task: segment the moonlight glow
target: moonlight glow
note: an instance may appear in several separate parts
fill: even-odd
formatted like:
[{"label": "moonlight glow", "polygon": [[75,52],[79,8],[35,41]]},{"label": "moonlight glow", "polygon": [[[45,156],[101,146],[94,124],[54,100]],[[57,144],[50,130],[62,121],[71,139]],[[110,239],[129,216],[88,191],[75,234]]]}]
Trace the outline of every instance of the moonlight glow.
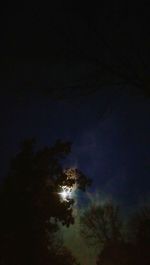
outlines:
[{"label": "moonlight glow", "polygon": [[72,188],[66,186],[62,186],[61,189],[63,190],[59,193],[63,201],[67,201],[72,198],[73,193]]},{"label": "moonlight glow", "polygon": [[[63,185],[61,186],[60,187],[61,190],[60,191],[58,194],[59,194],[63,202],[64,201],[68,201],[74,197],[75,195],[75,191],[77,188],[77,184],[75,183],[73,183],[72,186]],[[72,168],[64,170],[65,175],[66,173],[67,180],[71,179],[75,180],[76,178],[76,172],[74,168]]]}]

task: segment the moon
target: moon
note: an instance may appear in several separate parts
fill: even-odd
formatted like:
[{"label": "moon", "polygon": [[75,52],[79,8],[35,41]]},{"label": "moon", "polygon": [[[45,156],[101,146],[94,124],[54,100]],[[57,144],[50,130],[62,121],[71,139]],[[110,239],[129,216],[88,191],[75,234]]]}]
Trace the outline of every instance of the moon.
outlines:
[{"label": "moon", "polygon": [[60,195],[62,200],[65,201],[69,201],[69,199],[71,199],[73,195],[73,193],[72,188],[66,186],[62,186],[61,188],[62,190],[63,191],[59,192],[59,196]]},{"label": "moon", "polygon": [[[64,185],[60,186],[60,192],[58,193],[60,196],[62,201],[66,201],[69,202],[69,200],[73,198],[75,195],[75,191],[77,188],[77,184],[76,182],[71,186]],[[76,169],[74,168],[68,168],[70,169],[65,169],[64,172],[68,180],[71,179],[75,180],[77,176],[76,175]]]}]

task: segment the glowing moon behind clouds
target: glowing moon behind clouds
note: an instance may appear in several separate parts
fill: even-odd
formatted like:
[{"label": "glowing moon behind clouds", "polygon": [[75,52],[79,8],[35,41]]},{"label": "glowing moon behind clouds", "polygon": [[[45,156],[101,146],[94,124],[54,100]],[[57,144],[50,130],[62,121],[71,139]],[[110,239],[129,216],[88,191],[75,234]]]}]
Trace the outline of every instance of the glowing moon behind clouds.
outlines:
[{"label": "glowing moon behind clouds", "polygon": [[70,198],[71,200],[73,193],[72,188],[66,186],[62,186],[61,188],[62,190],[63,191],[59,192],[59,194],[61,197],[63,201],[69,201]]}]

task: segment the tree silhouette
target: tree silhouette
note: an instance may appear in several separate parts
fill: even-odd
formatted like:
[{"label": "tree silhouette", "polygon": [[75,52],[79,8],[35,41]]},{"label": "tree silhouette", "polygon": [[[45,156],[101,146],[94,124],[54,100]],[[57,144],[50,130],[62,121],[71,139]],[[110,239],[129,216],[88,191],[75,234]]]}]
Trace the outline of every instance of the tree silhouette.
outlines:
[{"label": "tree silhouette", "polygon": [[134,213],[131,217],[128,224],[129,228],[129,232],[130,240],[134,241],[135,242],[145,242],[145,244],[150,244],[150,209],[148,206],[144,206]]},{"label": "tree silhouette", "polygon": [[122,237],[122,224],[119,212],[119,208],[116,206],[114,206],[112,202],[106,202],[103,204],[97,204],[99,205],[92,204],[89,209],[86,210],[81,217],[80,221],[81,223],[81,234],[90,242],[96,244],[100,247],[102,248],[107,244],[111,242],[113,242],[120,241]]},{"label": "tree silhouette", "polygon": [[95,246],[99,248],[99,253],[97,257],[97,265],[134,265],[132,264],[139,265],[143,264],[146,265],[150,264],[150,207],[143,207],[142,209],[138,209],[133,215],[126,218],[120,217],[119,209],[116,205],[111,202],[107,202],[103,204],[91,205],[89,209],[85,211],[81,217],[81,232],[84,237]]},{"label": "tree silhouette", "polygon": [[141,264],[146,265],[150,264],[150,207],[146,206],[141,208],[130,218],[129,223],[128,231],[130,240],[135,247],[136,251],[135,250],[136,264],[140,265]]},{"label": "tree silhouette", "polygon": [[135,250],[131,244],[120,241],[122,242],[111,242],[106,245],[105,245],[104,249],[100,252],[97,258],[97,265],[131,265],[136,264],[135,259],[135,255],[133,255]]},{"label": "tree silhouette", "polygon": [[71,142],[66,142],[58,141],[51,147],[45,147],[39,150],[35,147],[35,139],[31,139],[23,142],[21,147],[21,151],[12,159],[10,169],[8,174],[1,189],[0,197],[0,209],[1,213],[0,224],[0,243],[1,247],[0,252],[0,264],[13,265],[37,264],[41,265],[56,264],[64,264],[59,261],[61,256],[65,258],[68,265],[73,264],[74,260],[68,252],[65,249],[55,255],[56,251],[53,251],[54,234],[58,229],[57,223],[60,222],[64,225],[68,226],[74,222],[74,218],[72,212],[74,200],[72,199],[62,202],[58,193],[63,185],[72,186],[75,182],[78,188],[84,190],[89,183],[88,179],[83,173],[76,169],[70,179],[67,174],[67,170],[64,170],[62,164],[63,160],[71,152]]}]

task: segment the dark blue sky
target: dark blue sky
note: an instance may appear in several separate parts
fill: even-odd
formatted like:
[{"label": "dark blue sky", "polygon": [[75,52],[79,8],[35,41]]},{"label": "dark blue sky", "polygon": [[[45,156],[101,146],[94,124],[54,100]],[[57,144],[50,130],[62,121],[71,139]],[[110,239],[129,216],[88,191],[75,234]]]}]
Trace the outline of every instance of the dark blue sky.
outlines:
[{"label": "dark blue sky", "polygon": [[[25,100],[20,100],[12,93],[5,92],[1,97],[1,136],[0,140],[1,152],[1,177],[4,176],[8,168],[10,158],[13,156],[17,149],[19,142],[25,138],[35,136],[40,145],[51,144],[58,138],[65,140],[71,140],[73,143],[72,150],[72,154],[68,159],[68,163],[73,166],[77,166],[81,169],[93,179],[93,184],[90,192],[103,192],[114,198],[118,201],[130,205],[143,202],[149,200],[150,182],[149,178],[150,152],[150,143],[149,139],[150,131],[150,110],[149,99],[145,99],[143,95],[131,96],[128,89],[123,92],[116,95],[107,95],[107,93],[102,96],[98,93],[85,100],[80,101],[64,102],[53,101],[43,96],[35,96],[34,93],[30,93]],[[98,114],[103,111],[104,107],[109,100],[112,107],[112,111],[107,113],[102,117]]]}]

